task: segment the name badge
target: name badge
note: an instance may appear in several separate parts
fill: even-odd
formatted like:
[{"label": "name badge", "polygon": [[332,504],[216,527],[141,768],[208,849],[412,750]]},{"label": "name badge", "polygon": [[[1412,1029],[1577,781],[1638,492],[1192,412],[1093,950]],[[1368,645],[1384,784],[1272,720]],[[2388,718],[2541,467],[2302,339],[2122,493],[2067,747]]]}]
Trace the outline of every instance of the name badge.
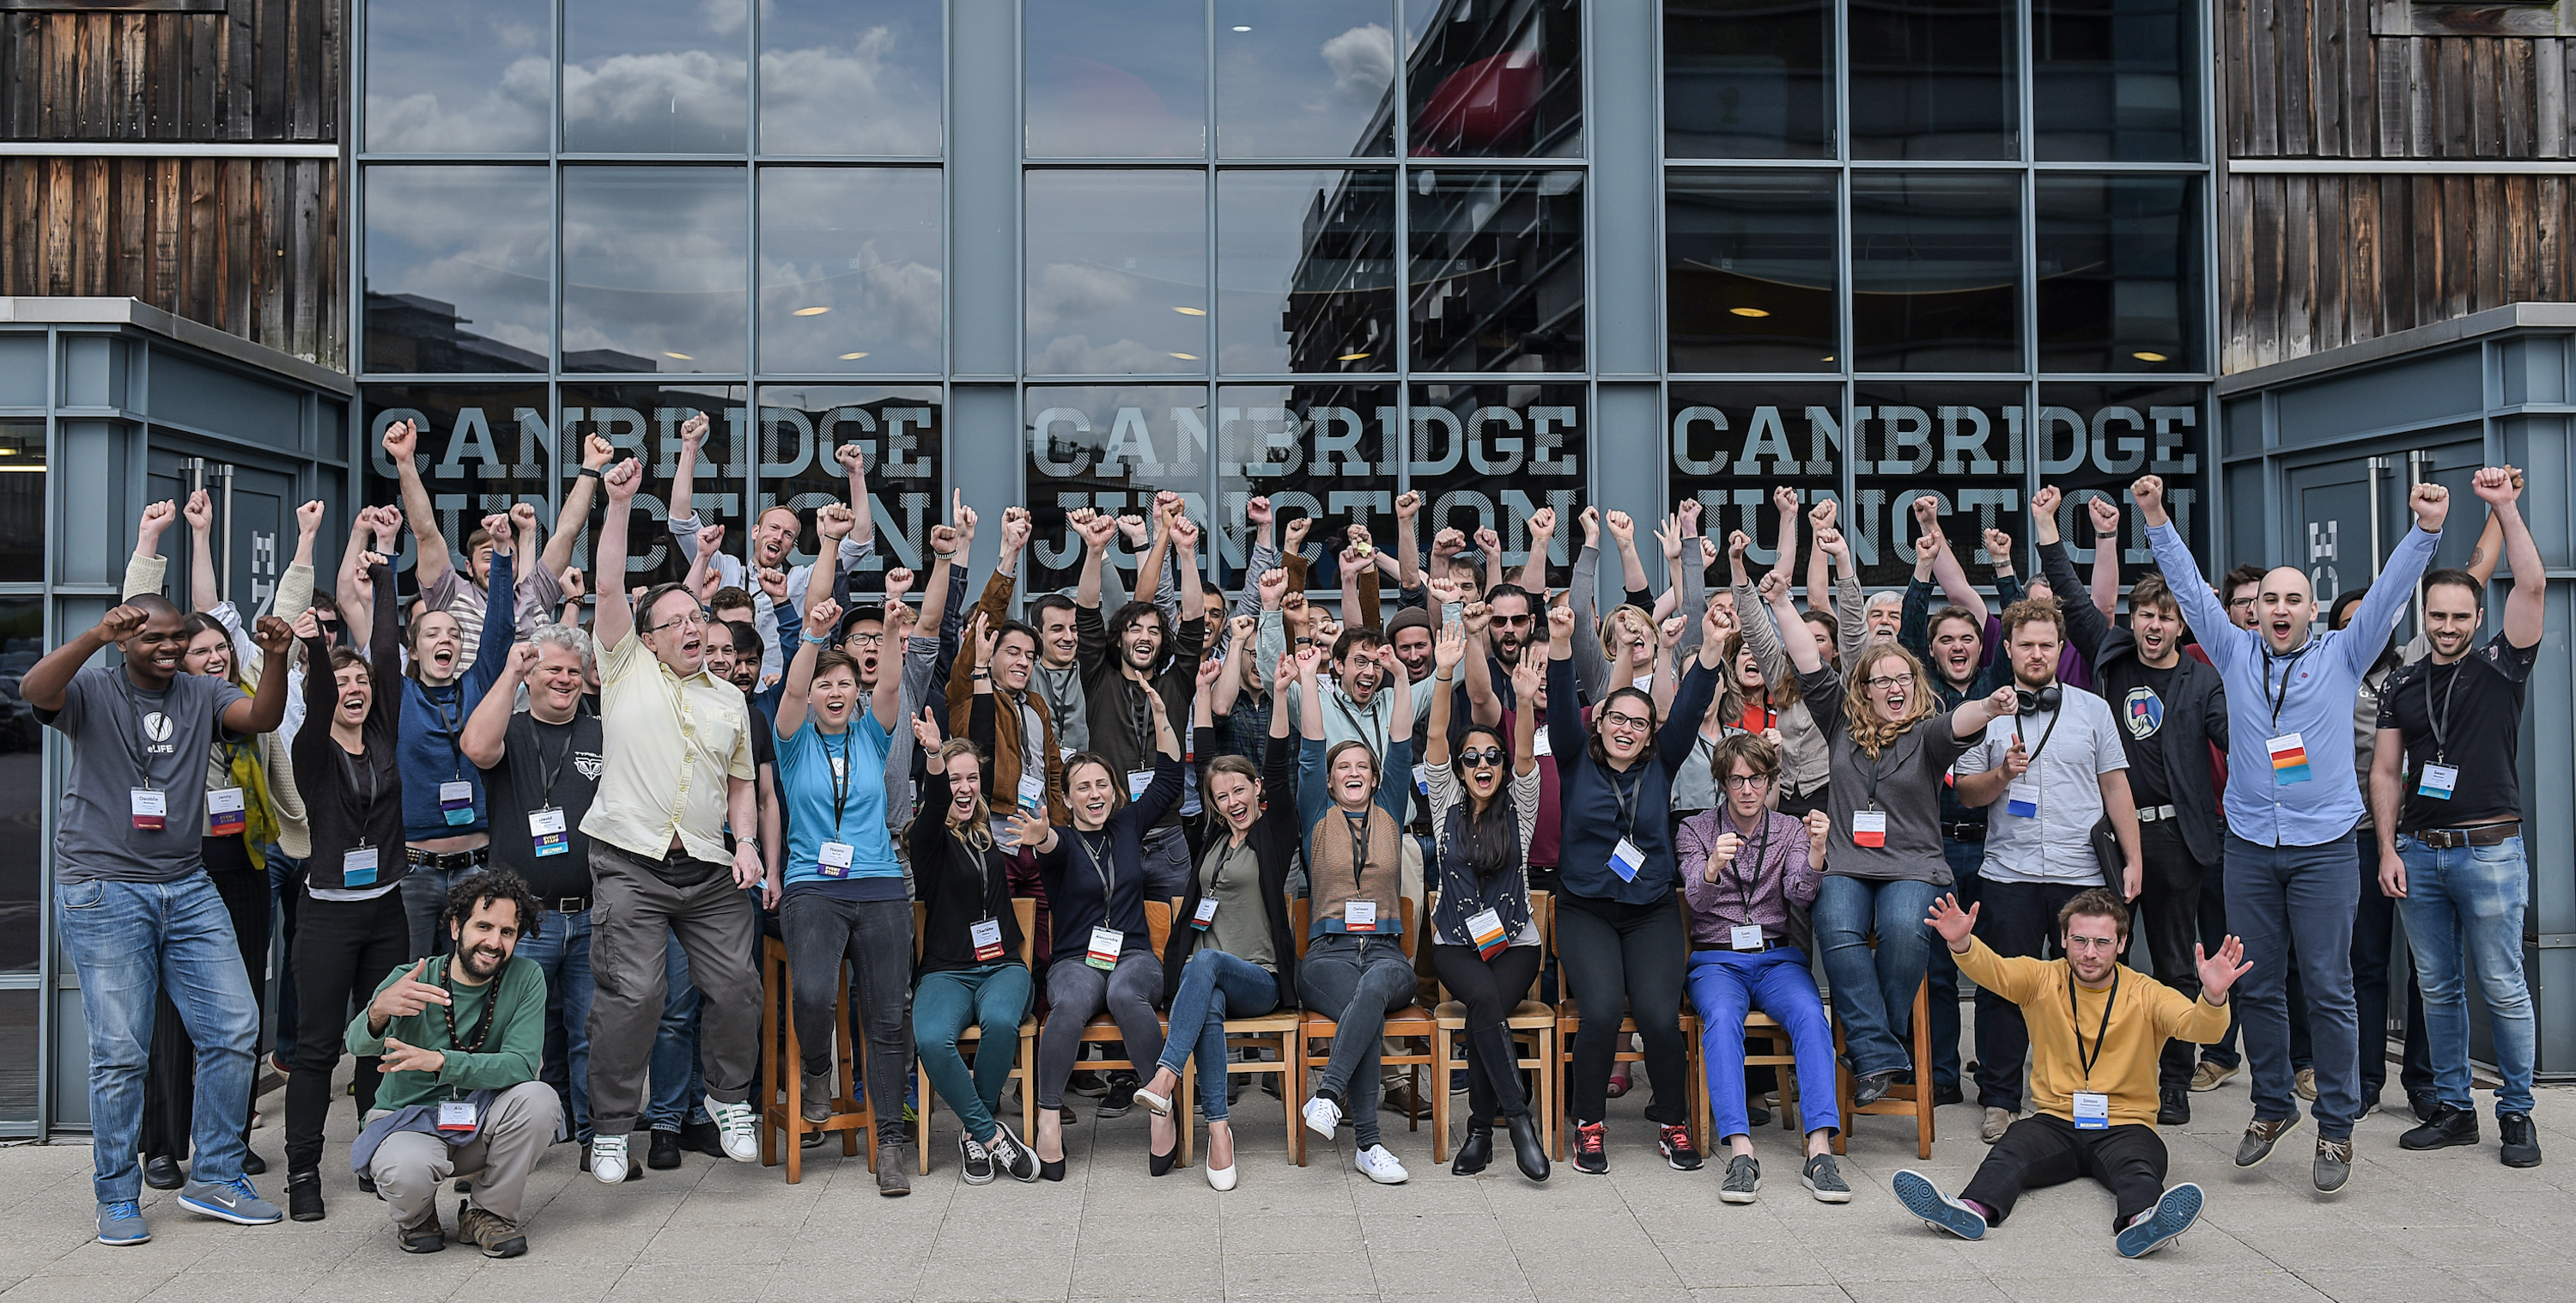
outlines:
[{"label": "name badge", "polygon": [[344,854],[342,881],[343,887],[363,887],[375,885],[379,869],[379,847],[366,846],[346,850]]},{"label": "name badge", "polygon": [[1644,863],[1644,853],[1624,836],[1615,846],[1609,861],[1610,868],[1625,882],[1633,882]]},{"label": "name badge", "polygon": [[2011,782],[2007,787],[2006,798],[2006,813],[2017,817],[2036,818],[2038,814],[2039,796],[2039,786],[2034,773],[2026,771],[2024,776]]},{"label": "name badge", "polygon": [[2267,739],[2266,747],[2271,759],[2276,785],[2287,786],[2310,781],[2312,774],[2302,735],[2296,732]]},{"label": "name badge", "polygon": [[847,877],[854,858],[854,847],[848,843],[836,841],[826,841],[820,844],[818,855],[818,874],[828,878],[842,878]]},{"label": "name badge", "polygon": [[1085,961],[1092,967],[1106,971],[1116,967],[1123,942],[1123,934],[1121,930],[1104,927],[1096,927],[1092,930]]},{"label": "name badge", "polygon": [[471,823],[474,817],[472,784],[464,781],[452,781],[439,784],[438,799],[446,823],[453,827]]},{"label": "name badge", "polygon": [[222,836],[242,833],[246,827],[246,806],[243,789],[235,787],[210,789],[206,794],[209,836]]},{"label": "name badge", "polygon": [[1471,916],[1465,923],[1471,939],[1478,949],[1480,958],[1489,960],[1506,947],[1509,939],[1497,911],[1490,907]]},{"label": "name badge", "polygon": [[1417,793],[1428,796],[1428,776],[1429,768],[1427,764],[1418,764],[1412,767],[1412,774]]},{"label": "name badge", "polygon": [[1197,930],[1204,931],[1210,928],[1219,906],[1219,901],[1212,897],[1203,897],[1195,909],[1192,922]]},{"label": "name badge", "polygon": [[166,827],[167,799],[165,792],[147,788],[131,789],[132,824],[136,830],[161,832]]},{"label": "name badge", "polygon": [[2459,771],[2457,767],[2438,764],[2427,764],[2421,772],[2417,794],[2437,799],[2447,800],[2452,798]]},{"label": "name badge", "polygon": [[1070,746],[1059,746],[1059,762],[1069,762],[1077,753],[1076,749]]},{"label": "name badge", "polygon": [[1025,814],[1034,814],[1042,807],[1045,793],[1045,778],[1042,773],[1034,775],[1024,772],[1019,779],[1017,790],[1017,802],[1019,810]]},{"label": "name badge", "polygon": [[2073,1122],[2078,1130],[2106,1130],[2109,1125],[2109,1097],[2103,1093],[2079,1091],[2073,1093]]},{"label": "name badge", "polygon": [[1762,951],[1765,943],[1764,929],[1759,925],[1735,925],[1730,927],[1730,946],[1737,951]]},{"label": "name badge", "polygon": [[1377,905],[1375,901],[1353,899],[1344,905],[1344,928],[1346,932],[1371,933],[1377,929]]},{"label": "name badge", "polygon": [[1131,802],[1139,801],[1152,784],[1155,774],[1154,770],[1134,770],[1127,774],[1128,795]]},{"label": "name badge", "polygon": [[439,1130],[469,1132],[475,1130],[478,1124],[475,1106],[471,1100],[450,1100],[439,1102],[438,1126]]},{"label": "name badge", "polygon": [[569,850],[566,814],[561,808],[550,806],[531,811],[527,817],[534,853],[538,858],[567,854]]},{"label": "name badge", "polygon": [[970,924],[970,938],[974,947],[974,955],[978,962],[991,962],[1002,958],[1004,951],[1001,926],[998,919],[988,918]]},{"label": "name badge", "polygon": [[1552,756],[1552,745],[1549,731],[1543,722],[1534,729],[1533,742],[1533,756]]},{"label": "name badge", "polygon": [[1852,837],[1856,846],[1877,848],[1884,846],[1887,826],[1887,817],[1885,811],[1869,810],[1853,811],[1852,820]]}]

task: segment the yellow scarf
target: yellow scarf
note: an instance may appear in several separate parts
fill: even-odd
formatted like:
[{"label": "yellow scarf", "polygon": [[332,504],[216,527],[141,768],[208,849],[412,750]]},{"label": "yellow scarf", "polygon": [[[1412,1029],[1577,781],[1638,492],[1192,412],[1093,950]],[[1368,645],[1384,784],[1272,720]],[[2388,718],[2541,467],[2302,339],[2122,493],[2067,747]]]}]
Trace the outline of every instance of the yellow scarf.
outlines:
[{"label": "yellow scarf", "polygon": [[278,841],[279,826],[264,770],[260,760],[258,740],[252,739],[237,743],[217,742],[214,751],[227,776],[228,785],[240,788],[244,794],[245,816],[244,845],[252,867],[265,871],[263,847]]}]

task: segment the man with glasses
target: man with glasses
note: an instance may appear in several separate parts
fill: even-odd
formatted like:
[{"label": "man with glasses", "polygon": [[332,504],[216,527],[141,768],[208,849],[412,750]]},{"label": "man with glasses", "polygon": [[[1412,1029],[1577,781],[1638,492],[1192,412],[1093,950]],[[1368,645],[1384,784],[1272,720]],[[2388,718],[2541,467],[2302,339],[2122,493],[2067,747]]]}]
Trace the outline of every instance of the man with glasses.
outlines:
[{"label": "man with glasses", "polygon": [[625,460],[606,472],[609,505],[598,539],[600,595],[593,636],[608,649],[601,659],[601,717],[606,756],[595,802],[580,826],[593,842],[593,964],[597,988],[589,1025],[594,1129],[592,1176],[604,1184],[622,1183],[630,1167],[626,1142],[641,1110],[644,1069],[662,1011],[666,934],[676,932],[706,1006],[701,1055],[707,1086],[706,1106],[728,1157],[747,1163],[759,1158],[757,1121],[748,1097],[757,1057],[760,987],[754,964],[757,922],[745,889],[761,884],[774,903],[779,882],[764,866],[759,836],[739,836],[728,855],[724,832],[759,827],[749,715],[740,689],[706,672],[706,619],[682,584],[656,585],[631,610],[624,589],[629,515],[642,475],[640,464]]},{"label": "man with glasses", "polygon": [[[710,559],[723,585],[748,591],[754,607],[753,625],[764,637],[758,682],[775,682],[783,671],[782,649],[765,642],[772,625],[773,596],[758,574],[784,568],[802,533],[796,510],[779,504],[761,511],[749,533],[750,567],[731,554],[719,553]],[[816,512],[815,528],[821,544],[834,550],[842,571],[855,571],[874,549],[872,500],[866,484],[863,445],[855,442],[838,444],[831,455],[847,473],[848,503],[827,504]],[[680,426],[681,446],[671,487],[667,526],[682,558],[694,555],[696,538],[703,526],[693,508],[693,482],[699,455],[709,429],[708,417],[698,412]],[[789,604],[800,610],[807,606],[815,568],[810,563],[786,569],[785,587]],[[829,589],[831,573],[822,575]]]}]

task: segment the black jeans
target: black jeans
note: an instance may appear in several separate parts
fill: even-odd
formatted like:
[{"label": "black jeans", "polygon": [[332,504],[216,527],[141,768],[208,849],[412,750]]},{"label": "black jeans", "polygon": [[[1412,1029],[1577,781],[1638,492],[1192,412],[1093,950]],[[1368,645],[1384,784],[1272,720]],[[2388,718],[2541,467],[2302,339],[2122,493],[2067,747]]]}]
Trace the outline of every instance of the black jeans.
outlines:
[{"label": "black jeans", "polygon": [[1579,1123],[1600,1122],[1606,1114],[1607,1084],[1615,1060],[1622,1017],[1632,1017],[1637,1024],[1654,1093],[1644,1115],[1658,1124],[1677,1125],[1687,1120],[1687,1046],[1679,1027],[1686,955],[1681,915],[1666,899],[1638,905],[1571,895],[1557,897],[1556,929],[1558,956],[1580,1014],[1569,1087],[1572,1117]]},{"label": "black jeans", "polygon": [[[1980,883],[1980,911],[1974,932],[2000,957],[2038,957],[2055,953],[2058,909],[2088,886],[2074,883],[2024,883],[1987,880]],[[2029,1049],[2028,1030],[2018,1005],[1980,987],[1976,994],[1977,1086],[1980,1106],[2020,1111],[2024,1068]]]},{"label": "black jeans", "polygon": [[[300,902],[295,960],[300,1016],[294,1061],[286,1092],[285,1145],[289,1172],[319,1170],[326,1115],[334,1095],[332,1075],[341,1056],[352,1011],[365,1006],[388,975],[411,958],[410,933],[402,893],[398,889],[364,901],[329,901],[308,897]],[[361,1118],[373,1107],[377,1083],[376,1059],[360,1059],[356,1079],[356,1111]]]},{"label": "black jeans", "polygon": [[1990,1224],[2002,1225],[2025,1190],[2062,1184],[2088,1175],[2110,1189],[2115,1198],[2114,1233],[2155,1204],[2163,1192],[2167,1166],[2166,1146],[2151,1127],[2132,1123],[2095,1131],[2078,1130],[2072,1122],[2046,1113],[2016,1120],[1988,1154],[1961,1196],[1985,1207]]},{"label": "black jeans", "polygon": [[[192,1133],[196,1051],[175,1006],[165,991],[156,998],[155,1020],[147,1060],[141,1150],[146,1157],[186,1158]],[[251,864],[241,835],[203,838],[202,853],[209,877],[233,925],[254,1000],[264,1009],[267,999],[267,972],[270,948],[271,894],[266,873]],[[247,1144],[251,1110],[246,1108],[242,1123]]]},{"label": "black jeans", "polygon": [[[2198,908],[2198,941],[2209,953],[2217,953],[2228,933],[2226,915],[2224,861],[2205,866]],[[2238,1045],[2240,1025],[2236,1003],[2231,997],[2228,1028],[2219,1040],[2202,1046],[2200,1056],[2203,1060],[2231,1069],[2241,1066],[2242,1058]],[[2291,980],[2295,994],[2296,968],[2293,963]]]},{"label": "black jeans", "polygon": [[[2139,905],[2142,917],[2128,955],[2134,968],[2142,948],[2157,980],[2195,1000],[2201,991],[2194,957],[2204,866],[2191,855],[2177,820],[2167,819],[2140,824],[2142,878]],[[2198,1047],[2186,1041],[2169,1040],[2161,1052],[2158,1075],[2159,1088],[2187,1088],[2197,1063]]]},{"label": "black jeans", "polygon": [[[2356,835],[2362,846],[2360,861],[2361,884],[2351,952],[2359,1033],[2361,1097],[2365,1105],[2381,1096],[2387,1078],[2386,1027],[2393,978],[2390,970],[2397,902],[2382,892],[2377,881],[2378,857],[2375,832],[2367,827]],[[2434,1093],[2435,1076],[2427,1043],[2421,991],[2411,963],[2404,973],[2407,1008],[2400,1082],[2409,1099]]]},{"label": "black jeans", "polygon": [[1469,1045],[1470,1128],[1487,1125],[1497,1116],[1521,1116],[1529,1107],[1505,1019],[1532,988],[1541,958],[1539,946],[1508,946],[1486,961],[1472,945],[1433,944],[1432,960],[1441,982],[1464,1006]]},{"label": "black jeans", "polygon": [[[909,900],[859,901],[838,898],[817,890],[786,894],[778,912],[788,956],[792,1011],[805,1076],[828,1075],[835,1057],[835,1009],[842,986],[841,964],[848,962],[857,1023],[864,1046],[862,1058],[866,1097],[876,1109],[899,1110],[914,1063],[910,1018],[912,953],[912,908]],[[881,1137],[899,1134],[890,1126],[879,1133]]]}]

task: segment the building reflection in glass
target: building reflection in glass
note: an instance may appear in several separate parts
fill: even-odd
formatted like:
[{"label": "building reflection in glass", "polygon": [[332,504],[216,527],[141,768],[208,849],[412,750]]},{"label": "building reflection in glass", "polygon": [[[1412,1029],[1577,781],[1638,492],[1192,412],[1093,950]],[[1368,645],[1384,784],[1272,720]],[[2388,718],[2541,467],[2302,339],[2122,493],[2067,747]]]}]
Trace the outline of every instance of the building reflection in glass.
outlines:
[{"label": "building reflection in glass", "polygon": [[1225,171],[1219,176],[1219,367],[1229,373],[1388,371],[1396,365],[1393,203],[1396,173],[1388,171]]}]

